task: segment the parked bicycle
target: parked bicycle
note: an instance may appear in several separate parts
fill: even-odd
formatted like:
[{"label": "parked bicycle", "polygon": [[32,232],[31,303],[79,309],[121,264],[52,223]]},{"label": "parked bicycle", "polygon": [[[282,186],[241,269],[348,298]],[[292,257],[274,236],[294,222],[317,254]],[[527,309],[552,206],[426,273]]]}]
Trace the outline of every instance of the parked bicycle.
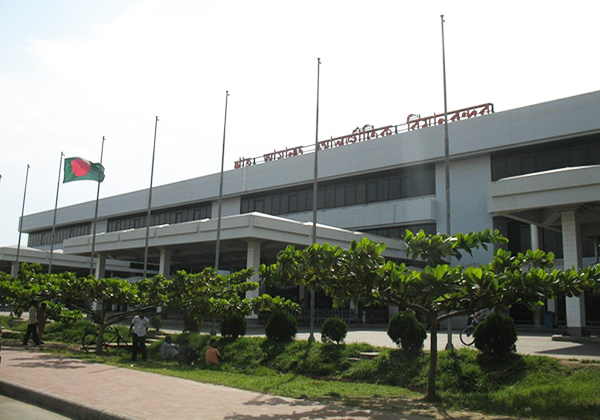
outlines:
[{"label": "parked bicycle", "polygon": [[[107,350],[111,348],[123,348],[127,349],[131,346],[121,334],[118,328],[107,327],[104,332],[103,339],[103,350]],[[98,331],[91,331],[87,330],[82,337],[82,347],[87,352],[95,352],[97,348],[98,338]]]},{"label": "parked bicycle", "polygon": [[470,315],[467,325],[460,333],[460,339],[462,343],[466,346],[470,346],[474,344],[475,339],[474,334],[476,328],[479,323],[485,318],[486,314],[484,310],[481,310]]}]

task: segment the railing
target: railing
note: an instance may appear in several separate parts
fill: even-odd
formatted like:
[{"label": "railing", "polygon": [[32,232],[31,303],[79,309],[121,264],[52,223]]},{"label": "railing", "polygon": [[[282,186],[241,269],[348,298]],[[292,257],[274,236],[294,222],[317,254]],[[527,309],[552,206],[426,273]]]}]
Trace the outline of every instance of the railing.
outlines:
[{"label": "railing", "polygon": [[[315,309],[314,319],[316,323],[323,323],[327,318],[334,317],[338,317],[342,319],[348,323],[359,323],[360,319],[357,314],[355,310],[351,309]],[[296,313],[294,316],[299,323],[306,323],[310,322],[310,309],[303,309],[300,313]]]},{"label": "railing", "polygon": [[366,308],[364,311],[364,318],[363,322],[367,324],[387,324],[389,320],[389,309],[387,308],[378,309],[370,308]]},{"label": "railing", "polygon": [[[407,118],[406,124],[392,125],[376,128],[368,124],[362,127],[358,127],[350,134],[318,142],[318,150],[324,150],[376,139],[403,132],[426,128],[437,125],[443,125],[445,120],[444,115],[438,115],[434,113],[435,115],[421,118],[419,114],[410,114]],[[263,155],[259,157],[249,158],[242,157],[233,163],[235,169],[253,166],[264,163],[283,159],[287,159],[315,151],[315,144],[305,146],[300,146],[278,150]],[[493,103],[485,104],[448,112],[448,122],[450,123],[458,121],[462,119],[468,119],[489,114],[494,112]]]}]

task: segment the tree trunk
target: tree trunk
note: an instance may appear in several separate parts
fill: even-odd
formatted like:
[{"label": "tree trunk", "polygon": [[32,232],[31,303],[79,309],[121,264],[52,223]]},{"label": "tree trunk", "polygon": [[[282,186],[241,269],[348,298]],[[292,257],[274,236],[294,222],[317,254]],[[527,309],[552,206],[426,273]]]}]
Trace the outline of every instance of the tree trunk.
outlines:
[{"label": "tree trunk", "polygon": [[437,319],[431,319],[430,336],[430,363],[428,375],[428,386],[426,400],[436,400],[436,373],[438,353],[437,352],[437,333],[439,325]]},{"label": "tree trunk", "polygon": [[104,309],[102,309],[101,314],[102,318],[100,324],[99,322],[99,327],[97,341],[96,355],[101,355],[103,354],[104,332],[107,326],[105,313]]}]

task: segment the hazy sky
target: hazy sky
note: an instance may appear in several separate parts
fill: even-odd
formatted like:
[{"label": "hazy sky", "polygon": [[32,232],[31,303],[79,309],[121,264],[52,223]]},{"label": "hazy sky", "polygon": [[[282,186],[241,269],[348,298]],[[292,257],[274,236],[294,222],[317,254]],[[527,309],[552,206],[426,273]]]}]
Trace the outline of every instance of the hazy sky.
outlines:
[{"label": "hazy sky", "polygon": [[[103,135],[106,178],[101,187],[101,198],[145,188],[149,186],[155,116],[159,117],[154,178],[155,186],[220,171],[225,91],[229,91],[225,169],[230,170],[237,158],[260,156],[275,149],[314,143],[316,99],[317,57],[321,58],[319,139],[349,134],[356,126],[402,124],[410,113],[425,115],[443,112],[442,47],[440,14],[444,14],[449,111],[492,101],[497,112],[574,95],[600,90],[597,18],[600,11],[599,1],[572,1],[566,4],[546,1],[321,1],[82,0],[0,0],[0,246],[17,244],[27,164],[30,165],[25,214],[54,209],[61,151],[68,157],[80,156],[98,163]],[[96,199],[96,184],[89,180],[60,185],[59,207]]]}]

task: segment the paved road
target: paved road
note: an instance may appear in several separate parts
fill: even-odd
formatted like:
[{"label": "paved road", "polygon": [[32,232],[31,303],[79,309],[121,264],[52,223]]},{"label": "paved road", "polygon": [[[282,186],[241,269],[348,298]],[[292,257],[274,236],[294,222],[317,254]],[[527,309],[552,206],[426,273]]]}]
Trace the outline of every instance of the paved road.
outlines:
[{"label": "paved road", "polygon": [[[600,360],[600,340],[589,340],[581,343],[570,341],[554,341],[552,335],[556,336],[557,332],[539,332],[523,330],[519,332],[517,344],[517,352],[521,354],[542,355],[563,358],[573,358],[593,360]],[[395,345],[387,335],[385,328],[377,327],[363,329],[355,327],[348,332],[345,343],[363,342],[372,344],[381,347],[395,347]],[[438,350],[444,350],[448,341],[447,333],[445,331],[437,335]],[[457,330],[453,332],[452,341],[455,348],[465,347],[460,341]],[[308,339],[309,333],[303,328],[296,338],[301,339]],[[430,333],[423,346],[427,351],[430,347]],[[320,342],[321,338],[320,333],[315,333],[315,339]],[[254,335],[261,335],[259,332]]]},{"label": "paved road", "polygon": [[72,418],[63,416],[31,404],[24,403],[20,401],[4,396],[0,395],[0,420],[72,420]]}]

